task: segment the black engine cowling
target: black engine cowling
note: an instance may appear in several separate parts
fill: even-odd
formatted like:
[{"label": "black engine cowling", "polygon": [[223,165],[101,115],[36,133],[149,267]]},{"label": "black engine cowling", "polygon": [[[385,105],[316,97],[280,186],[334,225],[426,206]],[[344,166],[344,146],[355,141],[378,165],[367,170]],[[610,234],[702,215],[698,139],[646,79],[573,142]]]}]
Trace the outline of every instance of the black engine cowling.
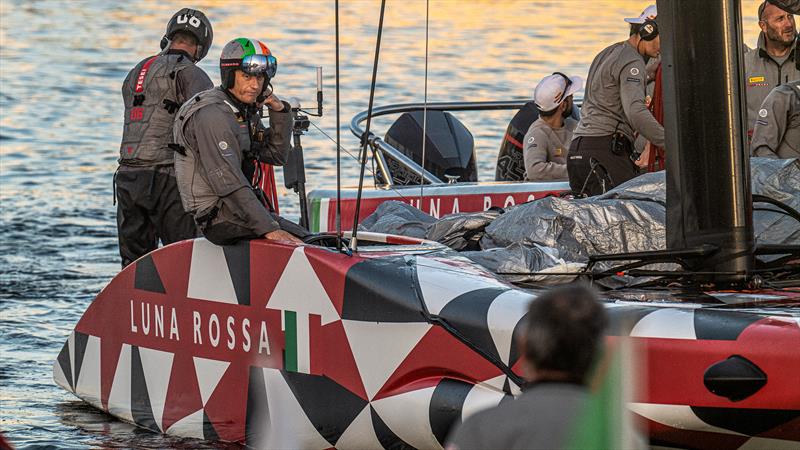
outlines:
[{"label": "black engine cowling", "polygon": [[[441,111],[427,111],[425,155],[425,169],[446,182],[445,175],[458,176],[457,181],[478,181],[473,136],[465,126],[450,113]],[[402,114],[392,125],[386,134],[384,141],[396,148],[419,164],[422,162],[423,110]],[[393,183],[401,185],[420,184],[420,174],[402,166],[387,154],[386,160],[393,178]],[[384,183],[380,174],[376,174],[378,183]]]}]

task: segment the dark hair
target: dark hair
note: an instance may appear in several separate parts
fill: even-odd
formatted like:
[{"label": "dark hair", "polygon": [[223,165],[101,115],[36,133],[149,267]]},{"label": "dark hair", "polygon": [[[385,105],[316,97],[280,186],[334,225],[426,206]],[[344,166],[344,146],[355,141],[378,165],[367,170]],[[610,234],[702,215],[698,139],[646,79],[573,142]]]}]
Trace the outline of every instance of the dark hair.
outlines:
[{"label": "dark hair", "polygon": [[633,36],[634,34],[638,34],[642,24],[631,23],[630,26],[630,34],[628,35]]},{"label": "dark hair", "polygon": [[523,331],[525,344],[525,358],[538,370],[558,371],[568,373],[568,381],[583,384],[602,344],[602,335],[608,321],[605,309],[601,304],[595,291],[582,285],[575,284],[550,290],[531,302]]},{"label": "dark hair", "polygon": [[174,33],[171,40],[176,43],[181,42],[192,45],[198,45],[197,37],[193,34],[187,31],[180,30]]}]

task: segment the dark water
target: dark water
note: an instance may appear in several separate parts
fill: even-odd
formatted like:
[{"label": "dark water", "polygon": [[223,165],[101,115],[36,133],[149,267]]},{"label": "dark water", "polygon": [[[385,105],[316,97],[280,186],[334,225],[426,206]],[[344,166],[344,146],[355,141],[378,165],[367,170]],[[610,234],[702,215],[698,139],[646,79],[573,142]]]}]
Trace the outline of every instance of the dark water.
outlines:
[{"label": "dark water", "polygon": [[[79,317],[95,295],[119,269],[111,182],[121,130],[122,103],[118,89],[128,70],[141,59],[155,52],[167,18],[183,5],[160,2],[4,1],[0,1],[0,278],[0,429],[18,448],[218,448],[220,444],[171,438],[136,429],[88,406],[53,384],[51,364]],[[595,53],[610,43],[627,37],[622,17],[637,15],[648,3],[637,1],[543,1],[515,2],[432,2],[428,96],[430,101],[519,99],[529,95],[538,78],[557,70],[584,76]],[[276,94],[296,97],[309,108],[315,97],[315,65],[325,66],[326,116],[313,122],[331,136],[335,136],[333,2],[199,2],[194,3],[212,19],[217,40],[201,66],[218,82],[214,58],[226,41],[240,35],[263,39],[278,57],[280,67],[275,82]],[[422,101],[424,89],[425,1],[389,1],[375,104]],[[366,108],[379,5],[374,1],[342,2],[342,123],[345,128],[354,114]],[[495,153],[505,126],[513,113],[503,111],[459,116],[476,137],[482,180],[492,179]],[[304,139],[309,189],[335,187],[335,145],[314,127]],[[756,0],[744,1],[747,43],[756,41]],[[357,183],[358,165],[345,153],[343,167],[345,186]],[[292,193],[283,192],[280,200],[283,214],[296,219],[298,202]],[[355,154],[357,141],[343,128],[343,144]],[[385,131],[389,121],[376,120],[375,129]]]}]

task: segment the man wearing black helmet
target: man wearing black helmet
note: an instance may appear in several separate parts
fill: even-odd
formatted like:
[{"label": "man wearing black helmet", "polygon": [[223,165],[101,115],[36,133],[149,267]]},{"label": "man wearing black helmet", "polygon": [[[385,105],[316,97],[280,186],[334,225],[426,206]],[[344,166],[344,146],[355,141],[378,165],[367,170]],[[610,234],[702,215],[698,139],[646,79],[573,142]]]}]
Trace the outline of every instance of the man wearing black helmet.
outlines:
[{"label": "man wearing black helmet", "polygon": [[173,126],[175,114],[182,104],[197,93],[212,88],[213,84],[207,74],[194,64],[207,54],[213,39],[213,31],[210,23],[202,12],[185,8],[174,14],[168,23],[161,45],[162,53],[144,59],[130,71],[122,87],[125,110],[123,136],[120,148],[119,167],[115,175],[115,197],[118,204],[117,213],[118,237],[123,267],[158,247],[159,239],[164,245],[196,237],[197,230],[192,217],[182,209],[173,166]]},{"label": "man wearing black helmet", "polygon": [[[240,240],[264,237],[270,239],[299,242],[296,236],[305,237],[307,231],[275,214],[262,192],[253,184],[243,171],[248,160],[256,160],[275,165],[282,165],[288,156],[292,124],[290,106],[272,93],[271,82],[277,72],[277,61],[265,44],[254,39],[239,38],[230,42],[224,47],[220,60],[221,86],[200,93],[186,103],[177,114],[174,129],[175,142],[180,148],[175,158],[175,169],[182,202],[186,211],[191,213],[206,238],[217,245],[230,245]],[[269,129],[263,126],[258,112],[264,103],[269,109]]]}]

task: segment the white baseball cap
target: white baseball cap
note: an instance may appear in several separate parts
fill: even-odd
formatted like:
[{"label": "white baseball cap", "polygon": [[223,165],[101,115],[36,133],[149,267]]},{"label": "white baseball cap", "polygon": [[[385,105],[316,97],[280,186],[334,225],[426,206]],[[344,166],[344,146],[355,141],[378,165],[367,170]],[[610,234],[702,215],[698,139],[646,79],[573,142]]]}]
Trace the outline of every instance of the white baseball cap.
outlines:
[{"label": "white baseball cap", "polygon": [[656,19],[657,15],[657,9],[656,5],[649,5],[641,14],[639,17],[633,18],[625,18],[624,21],[628,23],[635,24],[640,24],[644,23],[648,19],[652,20]]},{"label": "white baseball cap", "polygon": [[577,76],[569,77],[559,72],[557,72],[546,77],[539,82],[534,91],[534,102],[540,111],[546,112],[554,110],[561,104],[563,100],[572,95],[583,87],[583,79]]}]

